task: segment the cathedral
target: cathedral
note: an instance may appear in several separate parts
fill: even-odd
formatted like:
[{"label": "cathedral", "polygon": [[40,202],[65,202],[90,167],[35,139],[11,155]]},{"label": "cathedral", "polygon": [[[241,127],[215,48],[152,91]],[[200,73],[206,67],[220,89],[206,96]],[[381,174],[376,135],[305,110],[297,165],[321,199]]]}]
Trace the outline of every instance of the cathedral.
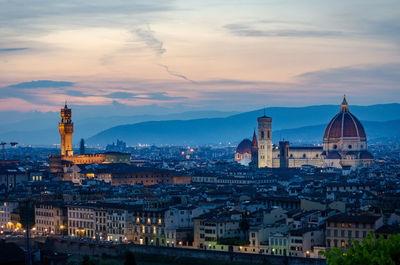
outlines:
[{"label": "cathedral", "polygon": [[367,138],[364,128],[361,123],[349,110],[348,104],[344,96],[341,106],[340,112],[333,117],[326,127],[323,137],[323,147],[290,147],[289,142],[285,141],[280,141],[278,147],[272,143],[272,118],[265,115],[257,119],[258,125],[258,138],[254,132],[252,142],[248,139],[243,140],[239,145],[235,153],[235,160],[244,165],[261,168],[265,167],[274,168],[300,167],[306,165],[310,165],[318,167],[332,167],[341,168],[344,166],[350,166],[354,168],[371,165],[373,162],[373,156],[367,151]]}]

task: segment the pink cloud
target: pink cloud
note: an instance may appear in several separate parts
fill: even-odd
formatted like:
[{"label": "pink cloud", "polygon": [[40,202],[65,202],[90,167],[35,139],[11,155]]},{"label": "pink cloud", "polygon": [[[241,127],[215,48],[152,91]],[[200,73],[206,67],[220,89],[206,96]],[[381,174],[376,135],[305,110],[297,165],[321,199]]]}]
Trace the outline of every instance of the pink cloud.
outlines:
[{"label": "pink cloud", "polygon": [[57,111],[59,110],[59,106],[53,106],[34,104],[22,99],[16,98],[3,98],[5,99],[0,99],[0,111],[17,111],[22,112],[35,111],[46,112],[53,111]]}]

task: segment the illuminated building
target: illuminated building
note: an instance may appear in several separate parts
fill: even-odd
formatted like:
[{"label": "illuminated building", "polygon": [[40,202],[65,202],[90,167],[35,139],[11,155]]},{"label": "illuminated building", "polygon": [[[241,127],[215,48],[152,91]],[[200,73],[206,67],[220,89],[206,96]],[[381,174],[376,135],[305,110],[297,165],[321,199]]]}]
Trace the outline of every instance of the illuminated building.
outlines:
[{"label": "illuminated building", "polygon": [[67,103],[65,103],[65,105],[63,109],[61,109],[61,121],[59,124],[59,131],[61,138],[61,155],[64,156],[73,156],[72,143],[73,126],[71,109],[67,108]]},{"label": "illuminated building", "polygon": [[[319,167],[335,167],[340,168],[344,166],[350,166],[355,168],[361,166],[370,166],[373,162],[373,156],[367,151],[367,139],[365,131],[360,121],[350,112],[346,98],[344,96],[341,106],[340,112],[332,118],[325,130],[323,137],[323,146],[301,147],[290,147],[289,142],[285,141],[279,142],[279,146],[272,145],[272,118],[265,115],[257,119],[258,123],[258,161],[252,158],[253,163],[258,164],[259,168],[267,167],[274,168],[301,167],[305,165],[309,165]],[[239,162],[246,157],[252,157],[248,154],[256,149],[250,145],[250,140],[246,139],[240,143],[235,154],[235,160]]]},{"label": "illuminated building", "polygon": [[47,234],[53,234],[62,235],[67,234],[67,209],[63,203],[57,202],[41,202],[35,205],[35,228],[38,233]]},{"label": "illuminated building", "polygon": [[76,164],[91,164],[96,163],[100,164],[105,163],[130,163],[130,154],[128,153],[113,152],[90,154],[86,154],[74,155],[72,148],[72,136],[74,129],[72,118],[72,113],[71,109],[67,107],[67,104],[65,104],[64,108],[61,109],[61,120],[59,124],[59,131],[61,138],[61,155],[50,155],[49,158],[50,167],[50,171],[54,173],[57,172],[63,172],[64,168],[68,168]]}]

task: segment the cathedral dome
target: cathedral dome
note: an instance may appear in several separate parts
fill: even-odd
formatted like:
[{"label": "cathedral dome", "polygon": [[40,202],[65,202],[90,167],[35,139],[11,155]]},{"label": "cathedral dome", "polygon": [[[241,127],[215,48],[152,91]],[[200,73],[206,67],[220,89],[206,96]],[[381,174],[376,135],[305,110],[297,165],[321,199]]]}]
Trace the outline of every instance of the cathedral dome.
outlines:
[{"label": "cathedral dome", "polygon": [[247,153],[250,154],[251,154],[252,142],[248,139],[243,139],[245,140],[241,141],[236,150],[236,153],[243,154]]},{"label": "cathedral dome", "polygon": [[348,105],[345,97],[342,103],[342,107],[339,113],[333,117],[327,126],[324,133],[324,140],[326,141],[343,138],[358,138],[361,140],[366,140],[366,134],[364,129],[361,123],[354,115],[349,112]]}]

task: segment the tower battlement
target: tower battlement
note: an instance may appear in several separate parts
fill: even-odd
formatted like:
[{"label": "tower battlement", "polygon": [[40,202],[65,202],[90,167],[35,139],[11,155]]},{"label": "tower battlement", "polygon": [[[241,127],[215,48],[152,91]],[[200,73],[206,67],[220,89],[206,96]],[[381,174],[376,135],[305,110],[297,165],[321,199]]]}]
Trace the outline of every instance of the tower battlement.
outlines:
[{"label": "tower battlement", "polygon": [[59,131],[61,138],[61,155],[64,156],[71,156],[73,155],[72,144],[73,124],[72,119],[72,111],[67,106],[65,103],[65,107],[61,109],[61,121],[59,124]]}]

